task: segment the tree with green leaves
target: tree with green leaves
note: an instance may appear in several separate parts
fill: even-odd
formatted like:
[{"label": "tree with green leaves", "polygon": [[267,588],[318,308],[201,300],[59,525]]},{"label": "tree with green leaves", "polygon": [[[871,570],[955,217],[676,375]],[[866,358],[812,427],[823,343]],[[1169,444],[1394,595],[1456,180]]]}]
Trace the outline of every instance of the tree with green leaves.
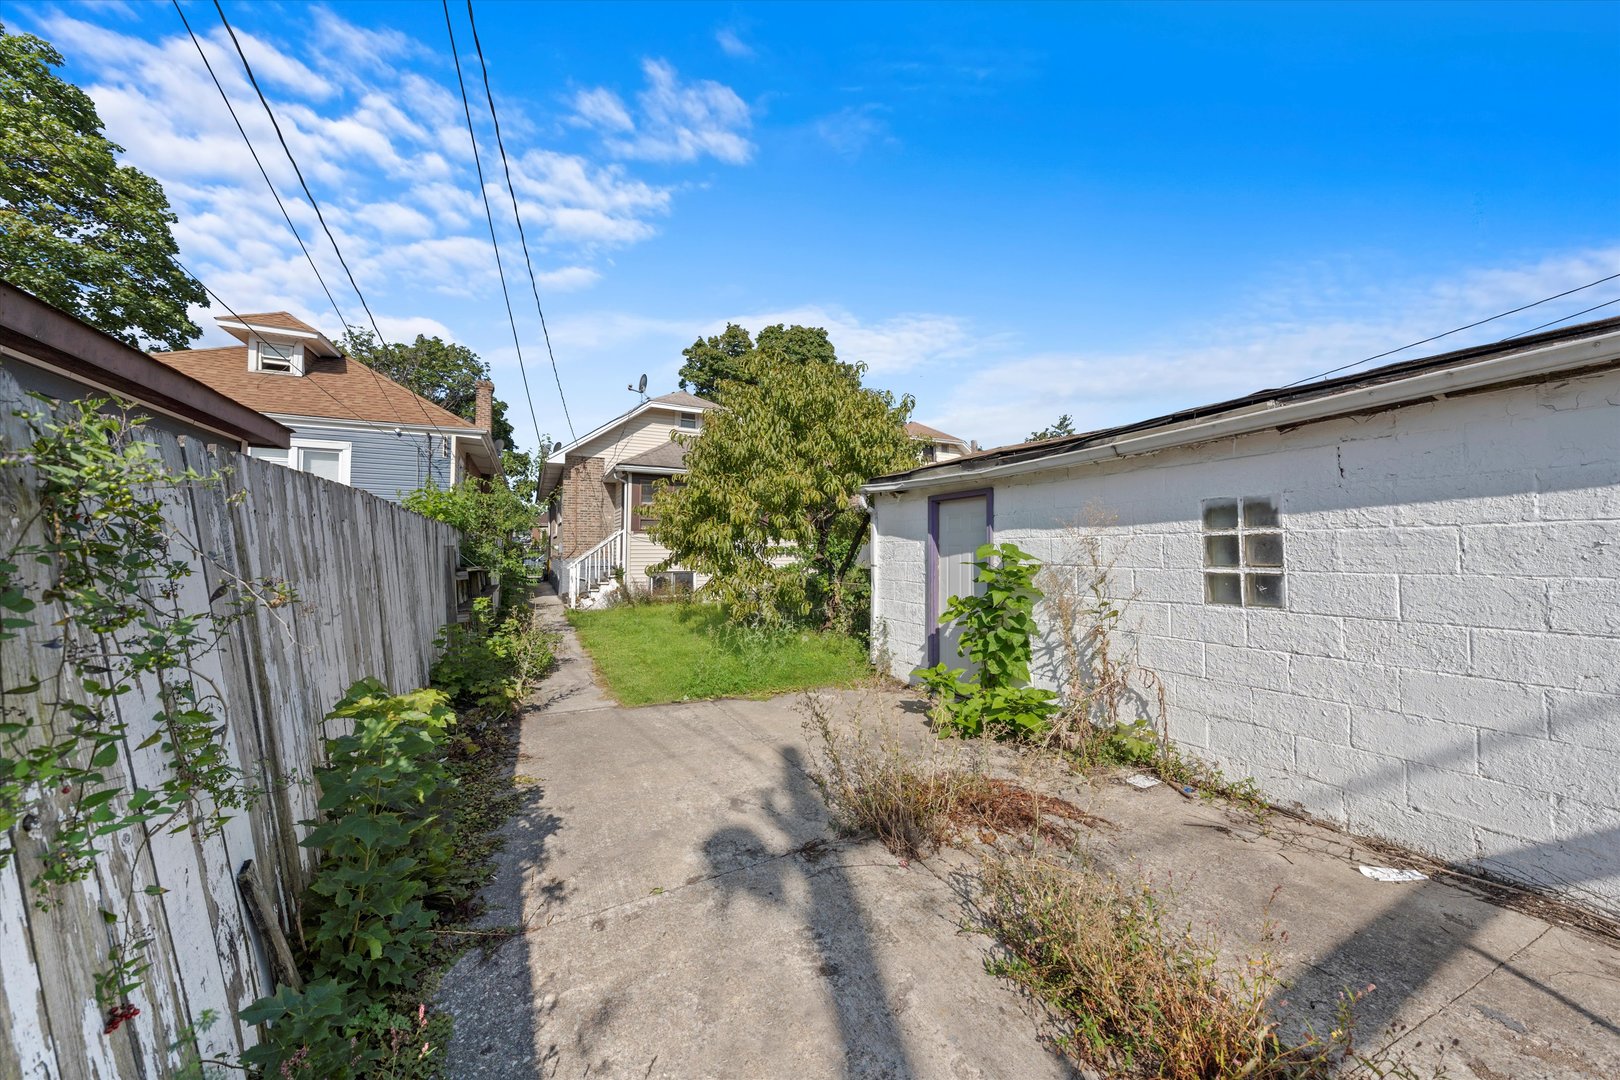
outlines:
[{"label": "tree with green leaves", "polygon": [[[739,376],[726,382],[725,408],[706,414],[701,436],[680,436],[688,445],[684,483],[662,487],[655,494],[653,539],[673,552],[669,563],[710,575],[712,587],[738,619],[764,623],[819,615],[822,625],[834,625],[847,618],[848,580],[870,518],[854,500],[859,487],[873,477],[916,465],[920,446],[904,431],[914,400],[861,386],[865,366],[838,363],[829,342],[824,362],[808,362],[787,350],[757,348],[740,357]],[[825,333],[795,334],[792,327],[781,338],[803,344]]]},{"label": "tree with green leaves", "polygon": [[745,328],[729,322],[723,334],[699,340],[681,353],[686,360],[679,373],[681,387],[701,397],[724,403],[728,384],[754,381],[754,358],[765,357],[783,364],[818,364],[827,365],[859,380],[852,366],[839,362],[826,330],[814,327],[775,325],[767,327],[753,340]]},{"label": "tree with green leaves", "polygon": [[1043,429],[1032,432],[1028,437],[1028,441],[1037,441],[1076,434],[1071,416],[1066,413],[1061,415],[1056,422]]},{"label": "tree with green leaves", "polygon": [[135,347],[185,349],[201,332],[188,316],[188,305],[208,306],[204,287],[176,264],[177,247],[170,228],[177,221],[158,182],[133,167],[117,164],[123,148],[107,139],[93,102],[84,91],[53,73],[65,60],[48,42],[29,34],[8,34],[0,23],[0,262],[0,277]]},{"label": "tree with green leaves", "polygon": [[[350,325],[337,343],[341,351],[467,421],[476,420],[476,383],[490,377],[489,365],[467,346],[419,334],[412,343],[380,343],[372,330]],[[503,455],[503,470],[515,484],[535,470],[535,457],[513,448],[515,431],[508,417],[509,405],[496,397],[492,402],[492,437],[507,447]],[[529,483],[527,497],[531,498],[536,484]]]}]

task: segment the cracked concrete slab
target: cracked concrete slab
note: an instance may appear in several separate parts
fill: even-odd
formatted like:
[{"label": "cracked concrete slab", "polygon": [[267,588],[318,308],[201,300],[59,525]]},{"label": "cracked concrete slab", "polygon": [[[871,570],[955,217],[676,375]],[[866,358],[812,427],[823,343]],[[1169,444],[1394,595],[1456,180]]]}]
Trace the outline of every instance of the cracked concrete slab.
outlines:
[{"label": "cracked concrete slab", "polygon": [[[1052,1029],[1033,1006],[984,970],[988,939],[965,932],[974,857],[955,851],[904,868],[880,845],[837,838],[806,771],[808,752],[794,698],[617,709],[591,681],[591,666],[568,634],[560,671],[545,683],[525,720],[516,767],[524,800],[488,893],[487,926],[523,923],[527,932],[470,952],[444,980],[440,1002],[457,1017],[449,1076],[471,1080],[498,1077],[1032,1077],[1078,1075],[1041,1041]],[[1264,824],[1236,809],[1184,799],[1166,785],[1141,791],[1113,780],[1089,781],[997,752],[1000,767],[1076,801],[1112,824],[1090,836],[1092,857],[1119,873],[1144,874],[1173,896],[1173,910],[1196,930],[1216,933],[1228,958],[1270,950],[1290,984],[1272,1003],[1290,1031],[1331,1026],[1340,990],[1376,985],[1358,1007],[1360,1047],[1404,1052],[1422,1076],[1442,1066],[1451,1078],[1620,1076],[1620,952],[1613,942],[1562,929],[1448,883],[1384,884],[1360,876],[1355,865],[1384,858],[1338,832],[1277,816]],[[923,744],[920,716],[899,694],[843,694],[841,707],[885,714]]]},{"label": "cracked concrete slab", "polygon": [[588,667],[568,636],[563,652],[577,657],[549,680],[524,724],[516,766],[525,807],[510,824],[484,924],[523,923],[528,931],[469,953],[444,979],[439,1000],[457,1018],[449,1074],[455,1078],[616,1076],[639,1077],[1063,1077],[1077,1073],[1040,1041],[1042,1018],[1019,994],[984,971],[985,938],[963,933],[959,887],[938,866],[902,865],[879,844],[837,838],[807,769],[799,715],[790,701],[702,703],[625,710],[593,702]]}]

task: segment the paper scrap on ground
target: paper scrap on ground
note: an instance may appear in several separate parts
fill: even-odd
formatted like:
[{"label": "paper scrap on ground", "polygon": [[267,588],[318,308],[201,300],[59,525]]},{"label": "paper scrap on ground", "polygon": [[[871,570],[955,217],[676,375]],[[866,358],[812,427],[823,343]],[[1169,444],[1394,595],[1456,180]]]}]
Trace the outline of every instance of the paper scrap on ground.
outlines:
[{"label": "paper scrap on ground", "polygon": [[1415,870],[1386,867],[1380,867],[1361,865],[1358,870],[1365,876],[1382,882],[1399,883],[1426,880],[1428,876]]},{"label": "paper scrap on ground", "polygon": [[1126,778],[1126,783],[1134,787],[1141,789],[1146,789],[1158,785],[1161,781],[1155,778],[1142,774],[1136,774]]}]

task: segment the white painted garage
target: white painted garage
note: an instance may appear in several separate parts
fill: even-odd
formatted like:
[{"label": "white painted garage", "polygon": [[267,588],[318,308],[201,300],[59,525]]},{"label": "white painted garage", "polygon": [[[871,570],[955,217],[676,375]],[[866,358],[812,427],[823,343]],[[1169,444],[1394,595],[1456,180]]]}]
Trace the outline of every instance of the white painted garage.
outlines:
[{"label": "white painted garage", "polygon": [[[1236,776],[1252,776],[1271,798],[1347,827],[1620,914],[1620,320],[1607,320],[1241,399],[1117,429],[995,450],[877,480],[865,489],[873,511],[874,653],[900,678],[940,654],[933,624],[943,596],[963,587],[958,555],[976,508],[996,541],[1012,541],[1047,562],[1062,560],[1064,526],[1080,520],[1116,561],[1112,587],[1128,604],[1128,641],[1167,684],[1171,737]],[[1050,641],[1037,655],[1041,682],[1055,686]]]}]

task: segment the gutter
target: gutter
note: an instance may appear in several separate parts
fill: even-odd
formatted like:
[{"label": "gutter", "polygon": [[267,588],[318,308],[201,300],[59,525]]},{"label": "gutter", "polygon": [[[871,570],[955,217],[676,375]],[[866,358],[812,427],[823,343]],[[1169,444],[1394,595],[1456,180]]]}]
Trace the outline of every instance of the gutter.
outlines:
[{"label": "gutter", "polygon": [[877,494],[922,490],[1114,460],[1269,430],[1398,407],[1523,381],[1537,381],[1620,364],[1620,331],[1546,346],[1468,364],[1444,368],[1295,401],[1256,403],[1221,415],[1123,434],[1097,445],[1000,464],[966,461],[923,473],[880,478],[861,487],[864,493]]}]

